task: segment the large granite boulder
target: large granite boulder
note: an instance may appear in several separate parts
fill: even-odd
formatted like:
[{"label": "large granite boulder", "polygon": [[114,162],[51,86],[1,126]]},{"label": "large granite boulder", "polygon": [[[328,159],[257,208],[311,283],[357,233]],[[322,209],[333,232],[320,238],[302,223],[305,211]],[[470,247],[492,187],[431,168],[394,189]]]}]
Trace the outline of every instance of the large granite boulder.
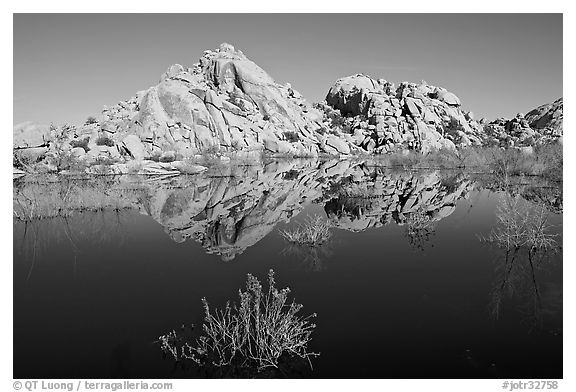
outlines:
[{"label": "large granite boulder", "polygon": [[375,89],[377,85],[373,79],[361,74],[357,74],[349,77],[339,79],[330,89],[326,97],[326,102],[331,106],[341,111],[342,115],[354,115],[366,114],[368,107],[368,94]]},{"label": "large granite boulder", "polygon": [[[230,44],[223,44],[215,51],[206,51],[198,64],[188,69],[178,64],[171,66],[162,76],[159,84],[143,92],[131,119],[121,132],[139,136],[151,156],[159,152],[172,151],[184,157],[200,153],[263,150],[268,146],[275,146],[271,151],[288,154],[313,156],[318,154],[321,145],[316,132],[320,127],[321,114],[310,106],[290,85],[278,84],[261,68]],[[117,118],[108,116],[107,122],[114,122]]]}]

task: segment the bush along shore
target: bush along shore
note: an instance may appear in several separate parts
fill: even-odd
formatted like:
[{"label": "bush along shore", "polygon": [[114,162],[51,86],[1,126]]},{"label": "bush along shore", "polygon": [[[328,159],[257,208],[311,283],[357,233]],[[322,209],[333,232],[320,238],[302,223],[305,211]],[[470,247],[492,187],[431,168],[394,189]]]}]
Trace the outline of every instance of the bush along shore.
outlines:
[{"label": "bush along shore", "polygon": [[13,168],[16,175],[31,173],[87,173],[93,175],[109,175],[133,173],[148,175],[197,174],[211,166],[276,157],[304,158],[331,157],[347,158],[360,156],[383,157],[382,161],[401,166],[439,164],[450,167],[498,165],[497,160],[504,162],[511,171],[531,175],[550,175],[550,169],[542,158],[548,154],[561,157],[563,114],[563,98],[510,119],[476,120],[472,112],[464,109],[459,98],[451,91],[425,83],[394,83],[360,74],[341,78],[329,89],[324,101],[312,105],[288,83],[279,84],[243,53],[227,43],[217,49],[205,51],[199,62],[188,67],[177,64],[170,66],[157,84],[111,107],[105,107],[100,115],[88,117],[84,124],[45,125],[29,122],[18,124],[13,128]]}]

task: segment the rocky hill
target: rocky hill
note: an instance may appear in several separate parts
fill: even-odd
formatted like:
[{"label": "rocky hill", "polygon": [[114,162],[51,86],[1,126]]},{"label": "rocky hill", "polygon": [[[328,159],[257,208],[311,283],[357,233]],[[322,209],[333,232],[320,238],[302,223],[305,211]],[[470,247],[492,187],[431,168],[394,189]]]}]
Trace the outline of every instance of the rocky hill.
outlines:
[{"label": "rocky hill", "polygon": [[[80,126],[51,127],[27,123],[14,127],[14,140],[15,160],[19,162],[42,162],[47,170],[56,170],[64,158],[72,157],[89,165],[112,161],[120,165],[131,160],[177,161],[200,154],[212,153],[261,152],[309,157],[317,156],[321,152],[338,152],[332,147],[326,147],[334,137],[320,133],[322,115],[288,84],[283,85],[275,82],[266,72],[229,44],[222,44],[218,49],[205,51],[199,62],[190,67],[173,64],[161,77],[159,83],[114,106],[104,108],[102,115]],[[343,149],[341,153],[348,153],[349,149]]]},{"label": "rocky hill", "polygon": [[379,154],[399,150],[413,150],[425,153],[438,149],[455,149],[489,144],[526,145],[555,140],[562,135],[562,99],[511,120],[500,119],[488,124],[475,120],[472,112],[463,110],[459,97],[443,88],[432,86],[423,81],[419,84],[404,82],[397,86],[382,79],[377,80],[360,74],[339,79],[329,90],[325,101],[313,106],[288,84],[278,84],[261,68],[229,44],[223,44],[216,50],[207,50],[197,63],[190,67],[174,64],[161,76],[159,83],[112,107],[105,107],[101,115],[79,126],[51,126],[26,123],[15,125],[13,135],[14,167],[29,172],[49,172],[79,169],[99,173],[103,167],[108,173],[119,174],[142,171],[197,172],[203,168],[186,166],[181,163],[199,155],[266,154],[299,157],[315,157],[319,155]]}]

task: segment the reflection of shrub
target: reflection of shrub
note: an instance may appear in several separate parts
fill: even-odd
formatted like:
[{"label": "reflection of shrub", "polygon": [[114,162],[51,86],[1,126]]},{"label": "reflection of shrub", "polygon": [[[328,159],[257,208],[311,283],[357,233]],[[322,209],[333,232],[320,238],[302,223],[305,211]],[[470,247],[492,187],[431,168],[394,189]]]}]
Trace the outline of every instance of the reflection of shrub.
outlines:
[{"label": "reflection of shrub", "polygon": [[289,288],[278,290],[275,286],[274,272],[270,269],[268,277],[269,288],[264,292],[258,278],[248,274],[246,291],[239,290],[240,306],[227,302],[224,309],[211,309],[206,299],[202,300],[205,310],[204,335],[197,340],[195,347],[186,342],[179,347],[180,340],[174,331],[160,337],[159,342],[164,353],[171,355],[175,360],[190,359],[201,365],[213,365],[219,367],[240,364],[247,367],[255,367],[259,370],[269,367],[277,367],[281,356],[288,355],[306,359],[317,354],[308,352],[307,347],[315,325],[307,321],[316,314],[306,317],[296,316],[303,306],[294,302],[288,303]]},{"label": "reflection of shrub", "polygon": [[308,219],[306,223],[295,229],[291,230],[286,230],[280,231],[280,234],[289,242],[302,245],[315,246],[321,245],[329,240],[332,234],[330,231],[330,224],[319,216],[315,216]]},{"label": "reflection of shrub", "polygon": [[431,237],[435,232],[434,226],[428,214],[422,209],[421,209],[409,215],[406,220],[405,233],[411,246],[417,250],[424,251],[426,245],[429,241]]},{"label": "reflection of shrub", "polygon": [[281,251],[282,255],[290,257],[300,263],[300,266],[307,270],[316,271],[320,271],[325,268],[324,261],[330,258],[333,254],[333,249],[329,244],[325,244],[322,246],[306,246],[291,243]]}]

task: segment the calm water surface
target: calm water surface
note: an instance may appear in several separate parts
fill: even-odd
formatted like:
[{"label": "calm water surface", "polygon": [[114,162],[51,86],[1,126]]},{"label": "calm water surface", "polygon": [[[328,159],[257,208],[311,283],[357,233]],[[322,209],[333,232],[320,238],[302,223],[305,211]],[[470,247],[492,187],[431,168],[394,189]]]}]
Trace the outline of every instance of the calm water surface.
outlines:
[{"label": "calm water surface", "polygon": [[[390,172],[381,168],[335,164],[321,166],[312,164],[256,169],[231,177],[200,176],[168,179],[117,178],[103,181],[14,182],[14,378],[179,378],[212,376],[189,367],[183,368],[164,356],[155,342],[159,335],[188,324],[202,325],[203,313],[200,299],[205,296],[213,306],[222,306],[227,299],[235,299],[249,272],[265,280],[268,269],[274,269],[279,287],[289,286],[297,302],[304,304],[303,313],[318,313],[310,349],[322,355],[312,359],[313,370],[306,366],[289,367],[282,376],[326,378],[562,378],[562,252],[548,252],[531,266],[527,255],[520,252],[511,264],[506,263],[506,249],[479,241],[499,226],[497,214],[505,201],[515,200],[527,209],[544,208],[558,244],[562,242],[561,198],[548,197],[548,189],[524,184],[507,192],[486,181],[459,174],[436,172]],[[278,231],[293,228],[316,214],[334,224],[332,241],[317,250],[288,244]]]}]

